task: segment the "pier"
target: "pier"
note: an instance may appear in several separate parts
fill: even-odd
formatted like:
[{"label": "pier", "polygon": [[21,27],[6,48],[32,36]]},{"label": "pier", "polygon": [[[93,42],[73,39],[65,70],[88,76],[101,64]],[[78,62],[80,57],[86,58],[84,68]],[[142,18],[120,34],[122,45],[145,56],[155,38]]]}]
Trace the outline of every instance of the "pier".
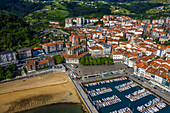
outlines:
[{"label": "pier", "polygon": [[161,102],[163,102],[163,100],[162,100],[158,102],[152,105],[151,105],[143,110],[142,111],[142,112],[152,107]]},{"label": "pier", "polygon": [[150,91],[146,91],[141,93],[140,93],[131,97],[127,98],[129,99],[133,98],[142,94],[149,92]]},{"label": "pier", "polygon": [[[116,89],[121,92],[129,89],[132,88],[132,85],[136,85],[137,87],[137,84],[135,83],[131,83],[133,84],[128,84],[122,87]],[[122,90],[124,89],[122,88],[125,88],[129,86],[130,88]]]},{"label": "pier", "polygon": [[86,90],[88,94],[98,93],[102,91],[105,91],[110,89],[112,88],[108,88],[104,89],[100,89],[99,91],[90,92],[92,91],[88,92],[90,91],[87,91],[87,88]]},{"label": "pier", "polygon": [[117,98],[110,100],[99,103],[95,104],[96,106],[100,104],[106,103],[111,101],[118,100],[120,98]]}]

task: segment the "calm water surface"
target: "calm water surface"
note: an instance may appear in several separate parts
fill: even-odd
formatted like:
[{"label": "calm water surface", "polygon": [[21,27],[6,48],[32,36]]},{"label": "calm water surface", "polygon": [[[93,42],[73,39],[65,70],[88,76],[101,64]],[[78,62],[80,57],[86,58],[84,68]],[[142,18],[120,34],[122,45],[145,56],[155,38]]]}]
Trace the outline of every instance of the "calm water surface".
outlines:
[{"label": "calm water surface", "polygon": [[[118,110],[125,107],[129,107],[133,112],[134,113],[142,113],[137,110],[137,106],[142,105],[151,100],[157,97],[154,97],[156,96],[150,95],[136,101],[132,102],[128,99],[125,96],[125,95],[133,93],[135,91],[142,89],[142,88],[138,86],[122,92],[120,92],[114,88],[115,86],[125,83],[130,82],[130,80],[123,80],[125,81],[120,81],[111,83],[107,84],[109,83],[94,86],[88,87],[86,87],[88,91],[89,90],[93,90],[99,88],[106,87],[110,87],[113,91],[109,93],[104,94],[94,97],[92,97],[93,102],[95,100],[101,100],[102,98],[111,97],[112,95],[116,95],[123,101],[116,104],[111,105],[106,107],[100,108],[99,112],[102,113],[108,113],[114,110]],[[170,106],[166,105],[168,106],[165,108],[164,108],[158,112],[156,113],[170,113]]]},{"label": "calm water surface", "polygon": [[83,111],[81,107],[81,104],[56,104],[54,105],[50,105],[42,107],[37,108],[30,110],[22,112],[19,113],[83,113]]}]

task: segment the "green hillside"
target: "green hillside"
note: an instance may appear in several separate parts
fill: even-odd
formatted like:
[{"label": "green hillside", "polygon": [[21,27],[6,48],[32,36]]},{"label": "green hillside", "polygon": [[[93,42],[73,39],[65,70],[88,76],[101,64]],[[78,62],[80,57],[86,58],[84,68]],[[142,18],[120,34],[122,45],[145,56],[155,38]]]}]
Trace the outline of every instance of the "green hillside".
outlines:
[{"label": "green hillside", "polygon": [[45,4],[41,3],[38,3],[26,2],[22,0],[0,0],[0,13],[5,14],[13,14],[17,15],[21,17],[23,17],[29,13],[42,8]]},{"label": "green hillside", "polygon": [[10,49],[15,50],[25,46],[28,47],[35,44],[39,41],[39,39],[36,32],[26,23],[20,18],[18,16],[12,15],[6,15],[0,14],[0,51],[6,50],[7,48]]}]

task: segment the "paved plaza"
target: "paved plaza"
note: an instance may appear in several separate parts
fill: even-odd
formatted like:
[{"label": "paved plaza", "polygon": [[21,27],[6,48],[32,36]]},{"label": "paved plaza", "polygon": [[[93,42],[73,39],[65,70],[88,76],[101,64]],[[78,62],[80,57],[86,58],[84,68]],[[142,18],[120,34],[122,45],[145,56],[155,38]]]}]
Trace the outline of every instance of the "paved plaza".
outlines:
[{"label": "paved plaza", "polygon": [[127,67],[123,64],[119,63],[111,65],[91,65],[93,66],[89,65],[89,66],[78,65],[78,68],[76,69],[79,74],[79,70],[80,71],[80,75],[84,76],[85,75],[95,74],[100,73],[108,72],[112,71],[121,70],[125,69]]}]

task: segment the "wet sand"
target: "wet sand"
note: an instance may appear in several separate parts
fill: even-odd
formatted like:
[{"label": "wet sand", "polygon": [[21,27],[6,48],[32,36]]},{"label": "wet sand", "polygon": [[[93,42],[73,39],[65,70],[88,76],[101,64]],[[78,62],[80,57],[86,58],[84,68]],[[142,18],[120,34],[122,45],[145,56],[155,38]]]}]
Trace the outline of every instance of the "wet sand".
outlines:
[{"label": "wet sand", "polygon": [[76,92],[76,90],[74,86],[69,78],[66,73],[51,73],[53,74],[42,75],[44,76],[32,78],[18,81],[2,85],[0,85],[0,112],[3,113],[11,113],[26,110],[33,108],[39,107],[45,105],[56,103],[80,103],[80,101]]}]

